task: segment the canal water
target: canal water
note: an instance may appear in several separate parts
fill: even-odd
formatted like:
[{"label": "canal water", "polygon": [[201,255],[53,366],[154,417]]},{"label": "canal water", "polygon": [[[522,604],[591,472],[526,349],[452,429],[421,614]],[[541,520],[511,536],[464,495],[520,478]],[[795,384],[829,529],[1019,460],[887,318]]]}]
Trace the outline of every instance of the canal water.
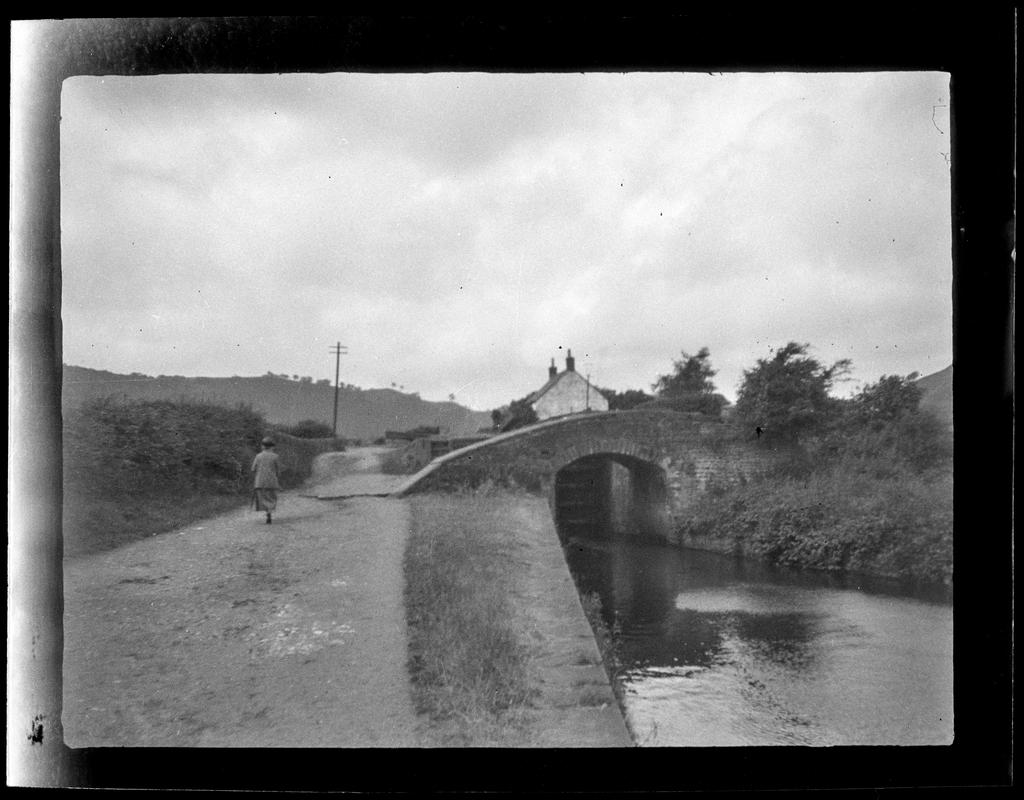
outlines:
[{"label": "canal water", "polygon": [[626,716],[640,746],[895,745],[945,745],[953,740],[953,605],[943,593],[909,593],[884,582],[845,581],[816,572],[780,569],[718,554],[659,545],[579,537],[562,541],[581,594],[598,593],[605,619],[615,632]]}]

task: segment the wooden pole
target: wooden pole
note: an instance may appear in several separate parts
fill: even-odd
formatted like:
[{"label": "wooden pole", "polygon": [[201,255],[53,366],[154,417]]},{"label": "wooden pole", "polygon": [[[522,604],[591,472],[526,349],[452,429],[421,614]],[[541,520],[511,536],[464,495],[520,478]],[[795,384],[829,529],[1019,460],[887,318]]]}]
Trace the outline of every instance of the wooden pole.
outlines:
[{"label": "wooden pole", "polygon": [[332,431],[332,438],[337,438],[337,424],[338,402],[340,367],[340,355],[347,354],[347,347],[338,342],[331,350],[336,356],[336,373],[334,399]]}]

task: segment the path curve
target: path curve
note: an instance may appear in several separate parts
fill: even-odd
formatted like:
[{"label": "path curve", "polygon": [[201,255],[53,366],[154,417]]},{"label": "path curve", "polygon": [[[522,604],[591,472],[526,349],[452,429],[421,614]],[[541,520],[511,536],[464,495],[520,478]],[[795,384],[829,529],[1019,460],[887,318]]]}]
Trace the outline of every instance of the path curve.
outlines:
[{"label": "path curve", "polygon": [[[316,491],[284,492],[272,525],[250,510],[232,512],[110,551],[65,561],[64,732],[68,746],[409,747],[421,744],[406,668],[406,627],[402,594],[402,561],[410,515],[405,501],[350,492],[353,487],[384,486],[391,476],[371,475],[379,464],[380,448],[360,448],[344,454],[327,454],[316,461]],[[326,500],[302,494],[349,497]]]}]

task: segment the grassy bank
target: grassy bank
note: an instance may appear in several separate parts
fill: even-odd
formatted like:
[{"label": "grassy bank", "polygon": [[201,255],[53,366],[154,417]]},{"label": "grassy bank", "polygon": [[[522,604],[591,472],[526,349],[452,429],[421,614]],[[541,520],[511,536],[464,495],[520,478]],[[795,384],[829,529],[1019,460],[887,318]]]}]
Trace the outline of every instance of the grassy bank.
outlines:
[{"label": "grassy bank", "polygon": [[[76,555],[108,549],[186,525],[193,521],[248,504],[251,491],[250,465],[263,435],[273,431],[261,416],[245,406],[230,408],[199,402],[140,401],[116,402],[107,399],[90,402],[69,412],[64,419],[64,477],[63,525],[65,554]],[[314,456],[343,446],[334,440],[311,440],[275,433],[281,459],[283,487],[296,487],[309,477]]]},{"label": "grassy bank", "polygon": [[892,577],[907,581],[950,582],[952,577],[952,478],[948,473],[926,474],[894,469],[882,474],[853,470],[838,464],[805,477],[779,475],[700,498],[681,530],[683,544],[754,557],[773,564]]},{"label": "grassy bank", "polygon": [[632,744],[565,562],[546,498],[525,491],[487,486],[464,492],[417,495],[409,499],[413,521],[405,562],[410,668],[416,705],[426,722],[424,734],[431,745],[489,747],[620,747]]},{"label": "grassy bank", "polygon": [[523,714],[530,705],[532,695],[528,673],[530,650],[528,632],[530,625],[510,599],[523,579],[523,564],[516,559],[516,532],[508,510],[515,500],[502,493],[486,491],[445,495],[421,495],[411,498],[413,525],[405,558],[406,604],[410,630],[410,661],[417,711],[427,714],[434,724],[432,731],[437,745],[518,746],[529,736]]},{"label": "grassy bank", "polygon": [[490,485],[464,492],[416,495],[409,500],[414,519],[405,557],[406,597],[411,675],[417,709],[427,722],[425,736],[435,746],[534,747],[625,747],[631,742],[567,566],[546,499],[532,493]]}]

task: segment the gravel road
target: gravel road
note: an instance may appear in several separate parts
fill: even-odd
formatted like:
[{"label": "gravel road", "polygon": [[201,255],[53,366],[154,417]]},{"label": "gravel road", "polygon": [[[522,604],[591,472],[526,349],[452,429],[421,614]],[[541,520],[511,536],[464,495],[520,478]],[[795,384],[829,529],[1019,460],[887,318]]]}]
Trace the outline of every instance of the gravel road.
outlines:
[{"label": "gravel road", "polygon": [[402,558],[410,516],[405,501],[382,497],[398,479],[376,473],[381,448],[360,448],[344,454],[327,454],[315,465],[316,486],[283,494],[272,526],[253,510],[237,511],[104,553],[65,561],[64,732],[68,746],[279,747],[416,747],[420,742],[406,668],[406,632],[402,598]]}]

